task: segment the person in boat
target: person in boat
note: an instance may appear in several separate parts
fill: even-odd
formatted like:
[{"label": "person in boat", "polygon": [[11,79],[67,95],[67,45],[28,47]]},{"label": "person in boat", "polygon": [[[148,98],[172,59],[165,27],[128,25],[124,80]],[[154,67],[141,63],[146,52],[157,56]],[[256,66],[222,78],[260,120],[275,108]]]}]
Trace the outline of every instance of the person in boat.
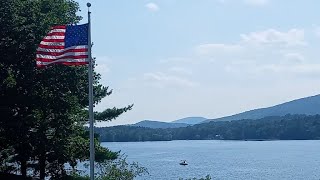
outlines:
[{"label": "person in boat", "polygon": [[186,160],[181,160],[180,165],[187,165],[187,164]]}]

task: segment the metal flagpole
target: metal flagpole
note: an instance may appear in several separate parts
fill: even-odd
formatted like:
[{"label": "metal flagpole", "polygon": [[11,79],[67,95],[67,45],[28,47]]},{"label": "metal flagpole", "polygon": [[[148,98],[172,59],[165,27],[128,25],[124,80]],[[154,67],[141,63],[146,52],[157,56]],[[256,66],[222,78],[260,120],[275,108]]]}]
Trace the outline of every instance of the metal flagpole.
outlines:
[{"label": "metal flagpole", "polygon": [[95,157],[94,140],[94,123],[93,104],[93,65],[91,53],[91,45],[92,47],[91,40],[91,21],[90,17],[91,13],[89,9],[91,7],[91,3],[87,3],[88,11],[88,49],[89,55],[88,53],[89,63],[88,71],[89,85],[89,114],[90,134],[90,180],[94,180],[94,161]]}]

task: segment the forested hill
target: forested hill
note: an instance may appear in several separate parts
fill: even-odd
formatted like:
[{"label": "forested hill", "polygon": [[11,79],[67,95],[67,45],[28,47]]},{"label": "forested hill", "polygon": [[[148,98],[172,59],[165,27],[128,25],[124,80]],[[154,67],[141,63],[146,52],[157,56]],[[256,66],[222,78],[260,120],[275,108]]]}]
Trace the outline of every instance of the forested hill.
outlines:
[{"label": "forested hill", "polygon": [[165,122],[148,120],[144,120],[134,124],[129,125],[131,126],[141,127],[154,128],[175,128],[184,127],[200,123],[208,119],[201,117],[187,117],[185,118],[184,118],[170,122]]},{"label": "forested hill", "polygon": [[205,123],[187,127],[162,129],[154,129],[141,127],[119,126],[112,127],[96,128],[96,133],[100,134],[100,140],[106,142],[110,141],[112,142],[116,141],[120,142],[131,141],[158,141],[181,140],[206,140],[210,139],[233,140],[297,140],[316,139],[320,139],[320,115],[311,116],[303,115],[287,115],[285,116],[279,116],[267,117],[256,120],[223,121]]},{"label": "forested hill", "polygon": [[264,117],[273,116],[283,116],[287,114],[298,114],[313,115],[320,114],[320,95],[314,95],[316,96],[312,96],[294,100],[289,102],[266,108],[262,108],[248,111],[230,116],[222,117],[223,118],[212,119],[204,121],[204,122],[217,121],[229,121],[247,119],[259,119]]},{"label": "forested hill", "polygon": [[140,122],[139,122],[135,124],[129,125],[132,126],[140,127],[155,128],[173,128],[184,127],[189,126],[189,124],[181,123],[172,123],[156,121],[145,120]]},{"label": "forested hill", "polygon": [[185,117],[187,118],[183,118],[178,120],[172,121],[172,123],[181,123],[190,124],[192,125],[200,123],[206,121],[204,120],[208,120],[206,118],[202,117]]}]

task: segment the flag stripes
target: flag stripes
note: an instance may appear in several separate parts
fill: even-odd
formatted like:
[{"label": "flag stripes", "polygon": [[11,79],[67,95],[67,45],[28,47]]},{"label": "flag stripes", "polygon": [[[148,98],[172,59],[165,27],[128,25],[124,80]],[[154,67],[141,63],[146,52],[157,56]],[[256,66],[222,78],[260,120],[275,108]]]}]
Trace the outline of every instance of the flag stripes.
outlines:
[{"label": "flag stripes", "polygon": [[[88,43],[86,42],[87,34],[85,25],[76,25],[74,26],[54,26],[49,32],[42,40],[38,46],[36,54],[36,65],[39,67],[47,66],[52,64],[75,65],[83,65],[88,64]],[[67,48],[66,44],[69,45]]]}]

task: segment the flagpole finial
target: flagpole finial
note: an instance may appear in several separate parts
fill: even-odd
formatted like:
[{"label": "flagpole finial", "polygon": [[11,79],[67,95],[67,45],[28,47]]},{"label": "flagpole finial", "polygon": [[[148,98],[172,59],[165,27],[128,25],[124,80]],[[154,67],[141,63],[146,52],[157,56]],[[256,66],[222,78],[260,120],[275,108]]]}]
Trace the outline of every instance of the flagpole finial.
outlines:
[{"label": "flagpole finial", "polygon": [[87,5],[88,9],[88,13],[90,13],[91,2],[90,4],[88,1]]}]

